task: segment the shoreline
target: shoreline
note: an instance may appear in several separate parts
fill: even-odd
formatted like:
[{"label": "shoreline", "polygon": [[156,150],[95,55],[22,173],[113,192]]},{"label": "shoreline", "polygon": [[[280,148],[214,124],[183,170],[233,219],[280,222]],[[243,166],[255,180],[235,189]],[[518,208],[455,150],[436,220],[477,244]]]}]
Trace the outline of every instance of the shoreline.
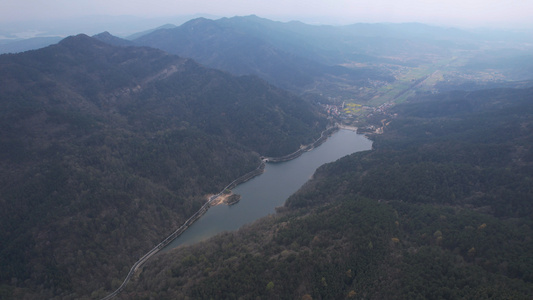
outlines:
[{"label": "shoreline", "polygon": [[296,158],[300,156],[304,153],[312,150],[320,145],[326,141],[328,137],[332,135],[332,134],[340,129],[339,124],[336,123],[334,126],[328,127],[322,132],[320,137],[312,143],[301,147],[296,151],[290,154],[280,157],[262,157],[263,162],[272,162],[274,163],[279,162],[283,162],[291,160]]},{"label": "shoreline", "polygon": [[[344,129],[337,122],[334,126],[328,127],[322,132],[320,137],[312,143],[302,147],[298,150],[288,155],[276,158],[271,158],[261,157],[261,163],[256,169],[236,179],[226,186],[222,191],[217,194],[207,196],[208,200],[203,204],[201,208],[188,219],[181,226],[152,249],[149,251],[133,265],[126,277],[118,289],[101,299],[103,300],[107,300],[119,295],[133,276],[149,258],[158,253],[183,233],[190,226],[202,216],[205,214],[210,207],[223,203],[224,199],[228,198],[234,194],[230,191],[238,185],[247,181],[263,173],[267,162],[282,162],[291,160],[299,157],[304,153],[312,150],[326,141],[328,137],[340,129]],[[229,190],[231,193],[224,193]],[[220,196],[223,198],[219,200]],[[267,159],[273,159],[271,161]]]}]

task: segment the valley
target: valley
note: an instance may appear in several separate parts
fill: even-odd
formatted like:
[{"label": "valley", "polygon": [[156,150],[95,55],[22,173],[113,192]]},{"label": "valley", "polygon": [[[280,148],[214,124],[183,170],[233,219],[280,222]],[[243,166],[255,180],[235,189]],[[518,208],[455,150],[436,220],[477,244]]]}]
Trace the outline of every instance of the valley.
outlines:
[{"label": "valley", "polygon": [[[220,19],[194,18],[178,26],[162,26],[124,39],[106,32],[90,37],[81,33],[42,48],[18,48],[0,58],[0,299],[101,299],[105,297],[120,299],[413,299],[417,298],[528,299],[533,292],[531,248],[532,130],[533,42],[528,32],[479,32],[411,23],[387,23],[319,26],[296,22],[278,22],[253,15]],[[324,141],[337,127],[355,130],[373,141],[358,151],[346,151],[311,168],[290,191],[276,199],[275,209],[206,240],[158,253],[166,245],[207,211],[261,206],[279,186],[253,196],[245,195],[230,207],[222,205],[207,210],[215,196],[260,173],[265,160],[271,166],[287,164],[320,150]],[[229,221],[240,221],[253,214],[244,212]],[[311,162],[293,169],[310,168]]]},{"label": "valley", "polygon": [[[231,298],[236,296],[248,298],[259,297],[274,298],[284,296],[297,299],[311,298],[402,299],[417,297],[430,298],[502,298],[527,299],[533,290],[530,249],[533,245],[530,238],[531,222],[531,180],[528,175],[532,168],[531,89],[502,89],[488,91],[464,92],[427,96],[415,103],[397,105],[393,111],[399,115],[381,135],[372,135],[374,150],[355,153],[319,168],[311,180],[287,200],[277,214],[231,232],[157,257],[149,263],[135,285],[126,290],[120,299],[141,298],[150,293],[156,297]],[[514,155],[516,147],[521,149],[519,158]]]}]

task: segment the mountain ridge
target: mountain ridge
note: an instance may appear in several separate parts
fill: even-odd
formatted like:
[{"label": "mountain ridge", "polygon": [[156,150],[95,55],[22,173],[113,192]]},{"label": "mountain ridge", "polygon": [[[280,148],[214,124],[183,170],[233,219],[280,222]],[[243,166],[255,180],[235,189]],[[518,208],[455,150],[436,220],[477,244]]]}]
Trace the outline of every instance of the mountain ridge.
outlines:
[{"label": "mountain ridge", "polygon": [[[294,41],[290,40],[297,37],[299,33],[290,33],[285,24],[255,17],[235,17],[216,20],[200,18],[189,21],[178,27],[171,29],[158,30],[134,40],[138,45],[153,47],[185,57],[190,57],[205,65],[230,72],[237,75],[254,74],[278,86],[301,94],[317,81],[335,82],[328,78],[334,76],[338,80],[356,82],[363,85],[369,78],[379,80],[389,81],[393,78],[385,72],[369,68],[351,69],[340,66],[330,66],[301,55],[298,51],[306,48],[299,44],[303,41],[299,38]],[[290,50],[286,47],[279,47],[282,41],[297,48]]]}]

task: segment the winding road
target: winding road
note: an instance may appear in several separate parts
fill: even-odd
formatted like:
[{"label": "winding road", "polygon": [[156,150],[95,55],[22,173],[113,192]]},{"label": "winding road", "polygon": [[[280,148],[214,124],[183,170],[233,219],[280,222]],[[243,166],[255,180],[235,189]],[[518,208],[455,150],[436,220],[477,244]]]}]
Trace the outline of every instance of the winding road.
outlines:
[{"label": "winding road", "polygon": [[309,151],[324,142],[327,137],[336,129],[340,127],[338,123],[334,126],[329,127],[322,132],[320,137],[313,143],[304,147],[293,153],[283,157],[277,158],[263,158],[260,165],[254,170],[236,179],[229,184],[219,193],[210,197],[208,201],[194,214],[188,219],[175,231],[165,239],[148,252],[136,262],[134,263],[126,277],[120,286],[113,292],[100,300],[107,300],[113,298],[123,291],[123,290],[140,267],[153,256],[179,236],[198,219],[207,212],[211,205],[224,191],[233,189],[237,185],[247,181],[263,172],[265,165],[265,161],[279,162],[296,158],[304,152]]}]

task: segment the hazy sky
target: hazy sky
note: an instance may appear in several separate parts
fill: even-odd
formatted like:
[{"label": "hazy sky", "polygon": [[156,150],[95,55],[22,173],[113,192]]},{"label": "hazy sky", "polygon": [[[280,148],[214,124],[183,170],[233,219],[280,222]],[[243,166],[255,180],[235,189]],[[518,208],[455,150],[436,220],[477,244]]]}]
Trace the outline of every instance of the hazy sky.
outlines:
[{"label": "hazy sky", "polygon": [[187,15],[200,13],[226,17],[254,14],[263,17],[284,21],[295,19],[311,23],[332,23],[343,24],[361,22],[420,22],[434,24],[443,24],[455,26],[507,26],[533,27],[533,0],[351,0],[216,0],[0,0],[0,20],[4,22],[9,21],[22,21],[74,18],[86,15],[129,15],[147,17],[178,15]]}]

